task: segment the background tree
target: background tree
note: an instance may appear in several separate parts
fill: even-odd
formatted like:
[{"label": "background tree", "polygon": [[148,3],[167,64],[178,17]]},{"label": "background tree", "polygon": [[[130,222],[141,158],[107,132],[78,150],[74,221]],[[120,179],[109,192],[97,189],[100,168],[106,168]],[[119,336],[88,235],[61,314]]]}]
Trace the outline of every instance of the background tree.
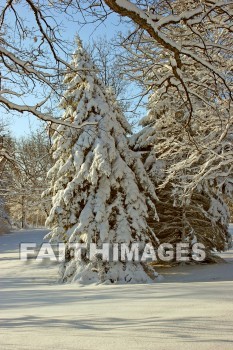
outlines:
[{"label": "background tree", "polygon": [[49,151],[50,147],[49,140],[45,135],[44,131],[38,131],[33,133],[28,137],[15,140],[11,138],[11,154],[13,158],[13,162],[6,162],[2,175],[5,181],[1,191],[8,209],[11,219],[12,225],[18,227],[25,228],[28,226],[43,226],[45,221],[46,214],[44,205],[46,204],[41,201],[41,194],[46,187],[46,177],[48,169],[51,167],[52,163]]},{"label": "background tree", "polygon": [[4,171],[7,161],[12,161],[12,157],[11,157],[9,148],[8,139],[7,135],[8,135],[7,129],[3,122],[1,122],[0,125],[0,234],[6,233],[9,231],[10,225],[9,218],[9,214],[7,211],[6,206],[5,199],[1,192],[3,188],[4,189],[6,185],[5,180],[6,180],[3,175]]},{"label": "background tree", "polygon": [[[178,105],[175,92],[171,95],[164,95],[164,100],[157,99],[157,90],[150,98],[148,115],[141,122],[144,127],[138,134],[133,136],[131,141],[135,148],[144,152],[145,166],[155,184],[160,202],[156,205],[160,221],[154,223],[154,228],[160,241],[174,243],[181,242],[200,242],[204,244],[207,250],[207,260],[212,260],[211,252],[215,250],[220,251],[226,248],[229,240],[228,227],[230,217],[228,207],[225,200],[227,196],[232,199],[233,178],[231,168],[227,167],[205,174],[190,191],[190,186],[193,182],[193,177],[201,175],[201,170],[204,162],[211,162],[211,151],[205,146],[202,153],[197,151],[187,138],[187,133],[182,127],[182,109],[177,109]],[[192,135],[196,140],[198,147],[202,146],[203,139],[211,148],[211,141],[218,136],[217,132],[213,135],[209,134],[209,127],[212,122],[218,128],[218,118],[205,118],[197,108],[195,112],[195,128]],[[221,155],[221,150],[228,145],[230,155],[232,144],[231,138],[218,144],[217,154]],[[176,115],[180,112],[180,119]]]}]

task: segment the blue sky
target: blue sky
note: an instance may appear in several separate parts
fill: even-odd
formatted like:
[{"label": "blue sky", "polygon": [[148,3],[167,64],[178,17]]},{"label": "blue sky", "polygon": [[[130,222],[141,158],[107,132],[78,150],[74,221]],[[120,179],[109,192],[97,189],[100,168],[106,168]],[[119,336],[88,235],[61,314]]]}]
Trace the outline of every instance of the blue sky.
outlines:
[{"label": "blue sky", "polygon": [[[117,15],[112,14],[104,23],[97,27],[96,24],[88,24],[81,28],[75,23],[70,22],[62,17],[63,25],[67,28],[64,32],[64,39],[74,40],[73,39],[78,32],[80,37],[86,45],[90,41],[99,37],[105,37],[108,39],[110,39],[116,35],[120,31],[126,31],[127,29],[120,24]],[[0,119],[6,120],[9,126],[10,131],[13,136],[17,137],[26,136],[30,134],[30,130],[34,130],[39,128],[43,124],[37,118],[33,116],[19,115],[8,113],[6,114],[5,109],[0,109]],[[33,22],[31,21],[30,14],[26,14],[24,8],[18,9],[23,12],[29,22]],[[59,20],[62,18],[60,16]]]}]

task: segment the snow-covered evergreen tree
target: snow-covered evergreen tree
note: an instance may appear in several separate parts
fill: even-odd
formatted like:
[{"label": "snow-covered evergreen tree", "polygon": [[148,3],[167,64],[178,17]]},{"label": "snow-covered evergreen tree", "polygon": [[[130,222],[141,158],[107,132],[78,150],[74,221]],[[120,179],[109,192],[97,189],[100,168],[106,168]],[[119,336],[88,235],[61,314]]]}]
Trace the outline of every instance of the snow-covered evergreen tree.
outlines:
[{"label": "snow-covered evergreen tree", "polygon": [[[57,127],[52,140],[53,144],[52,148],[55,164],[48,173],[51,183],[50,187],[43,196],[52,195],[52,207],[46,223],[51,229],[49,236],[52,241],[62,241],[68,244],[81,242],[98,244],[107,243],[126,243],[156,241],[155,235],[147,223],[148,211],[152,210],[156,218],[155,206],[156,196],[153,185],[149,178],[139,157],[129,147],[127,141],[127,135],[131,132],[130,127],[116,102],[112,93],[107,90],[97,77],[95,68],[78,39],[78,47],[73,56],[71,64],[74,70],[67,73],[64,83],[68,86],[60,105],[64,109],[63,120],[72,123],[73,129],[62,125]],[[90,261],[87,259],[81,262],[72,257],[67,248],[66,260],[61,269],[61,281],[100,282],[146,282],[150,280],[144,266],[139,263],[133,263],[121,261],[117,262]],[[76,125],[87,123],[82,129],[75,129]]]},{"label": "snow-covered evergreen tree", "polygon": [[[141,123],[144,127],[138,134],[133,136],[131,141],[135,149],[147,151],[145,158],[145,166],[157,188],[160,201],[157,205],[157,211],[160,219],[158,223],[154,223],[154,228],[160,241],[174,243],[181,241],[186,242],[200,242],[205,245],[207,252],[207,260],[212,259],[211,252],[215,250],[220,251],[226,249],[229,239],[228,229],[229,219],[229,210],[224,198],[227,196],[232,198],[233,180],[232,166],[230,162],[232,155],[232,136],[230,126],[227,137],[216,145],[216,140],[221,136],[221,129],[219,123],[228,123],[224,118],[224,110],[222,110],[222,121],[214,112],[210,118],[206,118],[209,112],[197,99],[192,102],[197,106],[189,126],[185,130],[183,122],[187,117],[184,113],[188,113],[183,106],[183,102],[174,89],[172,94],[164,93],[162,100],[160,92],[155,91],[151,96],[149,102],[149,110],[147,116],[142,119]],[[219,158],[224,152],[225,162],[219,162]],[[221,110],[221,104],[218,109]]]}]

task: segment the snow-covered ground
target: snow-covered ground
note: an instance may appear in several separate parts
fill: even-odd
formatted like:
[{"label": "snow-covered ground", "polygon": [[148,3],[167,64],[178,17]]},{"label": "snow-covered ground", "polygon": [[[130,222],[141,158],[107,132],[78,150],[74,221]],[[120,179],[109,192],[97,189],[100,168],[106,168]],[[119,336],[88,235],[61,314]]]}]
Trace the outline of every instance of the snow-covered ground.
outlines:
[{"label": "snow-covered ground", "polygon": [[233,250],[222,254],[228,262],[216,265],[196,266],[186,266],[162,270],[165,278],[162,282],[149,285],[97,286],[57,285],[56,281],[57,265],[32,263],[24,263],[19,260],[18,246],[20,242],[41,242],[46,231],[40,230],[16,232],[0,237],[0,304],[1,308],[0,317],[0,350],[48,349],[65,350],[129,350],[182,349],[210,349],[233,349]]}]

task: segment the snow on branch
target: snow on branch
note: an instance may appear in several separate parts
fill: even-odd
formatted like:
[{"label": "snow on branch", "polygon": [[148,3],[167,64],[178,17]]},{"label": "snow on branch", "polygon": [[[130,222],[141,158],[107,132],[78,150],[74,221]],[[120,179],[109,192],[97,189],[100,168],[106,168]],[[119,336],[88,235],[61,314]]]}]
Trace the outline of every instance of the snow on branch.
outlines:
[{"label": "snow on branch", "polygon": [[[232,29],[231,25],[232,17],[232,1],[204,1],[200,3],[190,0],[187,4],[179,0],[172,2],[157,1],[154,7],[148,7],[147,1],[109,0],[104,0],[107,5],[121,16],[130,18],[137,25],[137,29],[124,40],[123,44],[131,55],[132,69],[125,72],[135,80],[135,75],[140,83],[147,81],[147,85],[156,86],[162,89],[164,94],[170,89],[176,88],[190,114],[185,124],[188,125],[194,113],[195,106],[193,102],[192,95],[199,97],[205,104],[208,100],[204,94],[198,94],[190,85],[195,83],[192,71],[196,70],[202,75],[204,71],[208,81],[209,89],[212,89],[210,100],[220,100],[224,97],[233,101],[231,71],[232,59],[230,54],[232,50]],[[133,66],[135,59],[141,60],[144,54],[143,74],[140,75],[140,68],[136,70]],[[133,59],[132,50],[133,45],[135,50]],[[202,84],[207,84],[203,77]]]},{"label": "snow on branch", "polygon": [[30,113],[34,115],[40,119],[46,122],[49,122],[53,124],[57,124],[62,125],[76,129],[80,129],[87,125],[97,125],[97,123],[95,122],[85,122],[79,125],[75,125],[68,122],[64,121],[63,120],[54,118],[50,115],[43,113],[38,110],[39,105],[32,106],[22,105],[21,105],[11,102],[2,96],[0,96],[0,102],[2,103],[10,109],[13,110],[17,111],[21,113],[26,112]]}]

